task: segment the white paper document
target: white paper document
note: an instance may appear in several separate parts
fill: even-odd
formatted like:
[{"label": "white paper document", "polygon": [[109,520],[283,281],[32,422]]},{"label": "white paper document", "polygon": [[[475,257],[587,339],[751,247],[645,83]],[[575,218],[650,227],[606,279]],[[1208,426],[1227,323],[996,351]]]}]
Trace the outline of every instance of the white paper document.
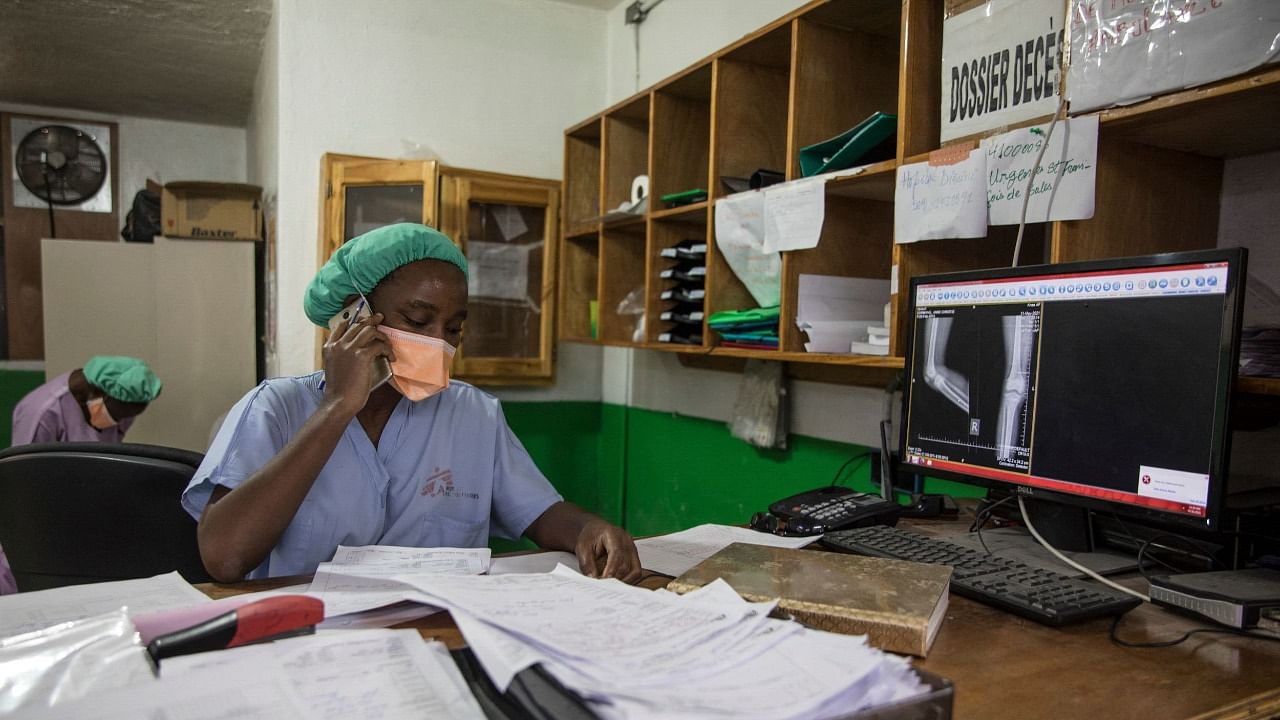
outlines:
[{"label": "white paper document", "polygon": [[0,596],[0,638],[42,628],[65,621],[82,619],[126,607],[130,615],[172,609],[211,601],[208,597],[188,583],[175,571],[149,578],[79,585]]},{"label": "white paper document", "polygon": [[825,177],[793,181],[772,186],[764,190],[764,238],[762,248],[764,252],[793,251],[813,248],[818,246],[825,217]]},{"label": "white paper document", "polygon": [[488,568],[491,556],[489,548],[417,548],[386,546],[369,546],[355,547],[339,546],[332,562],[320,563],[306,593],[324,601],[326,618],[376,609],[407,601],[428,604],[426,600],[412,588],[396,580],[396,576],[408,573],[435,574],[479,574]]},{"label": "white paper document", "polygon": [[470,297],[522,301],[528,296],[530,256],[531,252],[541,250],[543,243],[517,244],[471,241],[467,243],[468,279],[468,289]]},{"label": "white paper document", "polygon": [[726,261],[760,307],[771,307],[780,304],[781,272],[781,255],[776,251],[768,252],[764,249],[765,235],[765,196],[763,192],[750,191],[722,198],[715,203],[715,231],[716,245]]},{"label": "white paper document", "polygon": [[733,543],[738,542],[785,548],[801,548],[813,542],[819,537],[783,537],[746,528],[714,524],[703,524],[681,531],[665,535],[635,540],[643,569],[676,577]]},{"label": "white paper document", "polygon": [[452,608],[462,633],[489,675],[501,689],[518,671],[537,663],[585,700],[603,718],[674,718],[715,717],[828,718],[844,716],[867,707],[912,697],[927,691],[906,660],[868,647],[864,637],[822,633],[767,616],[775,603],[747,603],[721,580],[683,596],[632,587],[614,580],[593,580],[559,569],[551,574],[490,577],[424,576],[406,579],[440,604]]},{"label": "white paper document", "polygon": [[[1098,131],[1097,114],[1058,121],[1050,138],[1048,122],[983,139],[980,147],[986,157],[987,193],[990,225],[1019,224],[1030,182],[1030,199],[1026,213],[1027,223],[1091,218],[1094,214]],[[1049,140],[1033,179],[1032,167],[1047,136]]]},{"label": "white paper document", "polygon": [[135,720],[142,718],[162,720],[300,720],[313,717],[284,674],[279,672],[270,663],[254,661],[222,666],[193,677],[164,679],[141,686],[127,687],[24,714],[24,718],[70,720]]},{"label": "white paper document", "polygon": [[423,640],[416,630],[356,630],[322,633],[312,636],[166,659],[161,664],[162,679],[184,678],[192,682],[224,668],[246,663],[261,663],[286,676],[308,712],[308,717],[337,720],[384,720],[432,717],[437,718],[480,719],[484,716],[443,643]]},{"label": "white paper document", "polygon": [[925,162],[903,165],[897,169],[894,203],[894,239],[899,244],[943,238],[968,238],[985,237],[987,230],[986,156],[981,150],[973,149],[967,158],[954,164],[936,165]]},{"label": "white paper document", "polygon": [[488,569],[488,575],[535,573],[545,573],[553,571],[558,565],[562,565],[571,570],[578,570],[579,566],[577,558],[573,553],[558,551],[546,551],[518,555],[493,558]]}]

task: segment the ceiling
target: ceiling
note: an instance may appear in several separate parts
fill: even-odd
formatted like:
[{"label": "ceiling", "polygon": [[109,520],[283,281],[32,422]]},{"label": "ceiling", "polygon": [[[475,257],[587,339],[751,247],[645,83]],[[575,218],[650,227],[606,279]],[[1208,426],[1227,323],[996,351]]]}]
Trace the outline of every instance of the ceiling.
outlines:
[{"label": "ceiling", "polygon": [[[0,0],[0,101],[240,127],[244,126],[251,106],[254,84],[272,11],[273,0]],[[538,0],[603,10],[612,9],[627,0]]]},{"label": "ceiling", "polygon": [[265,34],[272,10],[272,0],[0,0],[0,101],[90,110],[99,112],[243,127],[248,116]]}]

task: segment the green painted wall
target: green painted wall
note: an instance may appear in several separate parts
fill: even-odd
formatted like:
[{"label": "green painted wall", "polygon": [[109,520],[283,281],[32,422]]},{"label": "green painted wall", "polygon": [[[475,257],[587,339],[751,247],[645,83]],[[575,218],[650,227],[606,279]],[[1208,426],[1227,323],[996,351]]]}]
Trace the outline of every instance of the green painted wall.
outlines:
[{"label": "green painted wall", "polygon": [[12,415],[15,405],[28,393],[45,382],[45,373],[41,371],[15,370],[0,370],[0,448],[8,448],[11,443]]},{"label": "green painted wall", "polygon": [[[844,464],[853,459],[841,474],[840,483],[865,491],[876,488],[869,476],[869,463],[859,458],[868,448],[792,434],[787,451],[758,450],[730,436],[725,423],[609,404],[589,402],[513,403],[503,403],[509,424],[539,466],[566,499],[624,526],[635,535],[663,534],[702,523],[739,524],[780,497],[830,483]],[[930,479],[925,490],[963,496],[981,494],[979,488]],[[494,542],[495,552],[532,546]]]}]

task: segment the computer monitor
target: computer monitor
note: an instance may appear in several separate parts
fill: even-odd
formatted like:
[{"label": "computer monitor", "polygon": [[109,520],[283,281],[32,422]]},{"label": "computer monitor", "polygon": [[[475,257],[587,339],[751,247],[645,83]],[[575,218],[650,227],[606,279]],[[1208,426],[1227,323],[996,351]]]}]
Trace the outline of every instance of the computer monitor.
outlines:
[{"label": "computer monitor", "polygon": [[909,297],[910,332],[905,357],[906,376],[900,450],[904,470],[1010,491],[1018,495],[1212,531],[1223,523],[1230,432],[1228,418],[1237,363],[1246,253],[1243,249],[1223,249],[1028,267],[992,269],[912,278]]}]

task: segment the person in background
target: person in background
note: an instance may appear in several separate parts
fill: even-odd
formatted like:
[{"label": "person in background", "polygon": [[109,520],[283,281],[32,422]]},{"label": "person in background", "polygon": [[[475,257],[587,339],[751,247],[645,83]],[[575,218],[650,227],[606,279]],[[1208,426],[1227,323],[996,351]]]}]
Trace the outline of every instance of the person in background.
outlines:
[{"label": "person in background", "polygon": [[[642,574],[635,544],[626,531],[561,499],[507,425],[498,399],[447,374],[468,310],[467,262],[463,254],[444,234],[420,224],[402,223],[373,230],[345,243],[310,282],[303,300],[307,317],[321,328],[338,319],[323,349],[323,371],[304,376],[268,379],[241,399],[229,413],[181,500],[197,520],[201,555],[207,570],[219,582],[313,573],[321,562],[330,560],[338,546],[485,547],[491,535],[511,539],[526,536],[543,548],[574,552],[585,575],[637,581]],[[390,362],[391,380],[378,386],[376,367],[383,357]]]},{"label": "person in background", "polygon": [[[160,393],[163,383],[141,359],[117,356],[94,356],[84,366],[53,378],[29,393],[15,407],[12,419],[12,446],[50,442],[92,442],[121,443],[134,420]],[[17,592],[16,583],[2,548],[0,548],[0,595]]]},{"label": "person in background", "polygon": [[160,379],[142,360],[119,356],[94,356],[83,367],[55,377],[26,395],[15,407],[12,420],[12,446],[48,442],[75,442],[80,441],[121,443],[133,422],[160,393],[162,386]]}]

